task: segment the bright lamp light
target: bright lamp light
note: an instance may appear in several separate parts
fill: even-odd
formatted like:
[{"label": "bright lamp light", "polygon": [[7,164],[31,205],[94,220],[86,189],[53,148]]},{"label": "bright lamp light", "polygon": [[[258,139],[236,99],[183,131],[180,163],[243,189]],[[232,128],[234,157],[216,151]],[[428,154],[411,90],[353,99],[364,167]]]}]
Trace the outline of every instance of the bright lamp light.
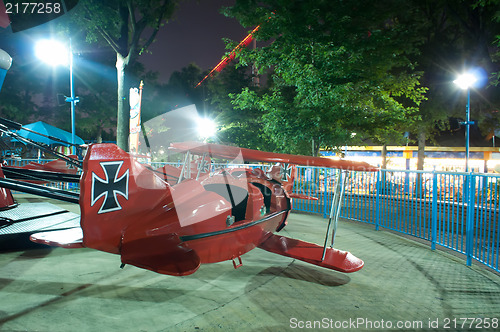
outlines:
[{"label": "bright lamp light", "polygon": [[35,46],[35,53],[38,58],[48,64],[53,66],[60,65],[68,65],[69,61],[69,51],[65,45],[55,40],[46,39],[44,40],[40,40]]},{"label": "bright lamp light", "polygon": [[212,120],[208,118],[199,118],[197,121],[197,125],[198,133],[202,138],[206,138],[211,137],[215,135],[217,129],[216,127],[216,123]]},{"label": "bright lamp light", "polygon": [[473,74],[469,73],[465,73],[457,77],[457,79],[453,81],[459,88],[465,90],[469,88],[475,84],[477,80],[477,79]]}]

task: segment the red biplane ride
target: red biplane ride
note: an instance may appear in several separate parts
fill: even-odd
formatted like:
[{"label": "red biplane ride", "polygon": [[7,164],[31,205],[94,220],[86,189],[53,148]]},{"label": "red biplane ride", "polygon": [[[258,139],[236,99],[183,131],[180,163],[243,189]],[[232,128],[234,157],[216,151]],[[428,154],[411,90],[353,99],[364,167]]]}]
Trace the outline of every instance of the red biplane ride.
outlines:
[{"label": "red biplane ride", "polygon": [[[122,265],[129,264],[160,273],[177,276],[189,275],[195,272],[201,264],[232,260],[235,268],[241,265],[241,255],[257,247],[281,255],[295,258],[316,265],[343,272],[353,272],[362,268],[364,262],[348,252],[329,247],[315,244],[275,234],[286,226],[293,199],[315,199],[304,195],[292,193],[292,188],[296,165],[328,167],[347,170],[374,171],[378,169],[366,163],[267,152],[214,144],[186,142],[182,143],[171,143],[169,149],[184,154],[184,161],[178,168],[167,164],[156,170],[112,144],[96,144],[90,145],[81,165],[82,176],[65,175],[58,180],[79,183],[81,192],[77,194],[56,190],[48,193],[37,192],[38,185],[28,183],[28,189],[18,181],[10,179],[0,179],[0,186],[78,203],[81,211],[80,227],[32,234],[31,241],[68,248],[86,247],[120,255]],[[235,167],[213,168],[213,159],[238,160],[240,164],[250,161],[275,163],[267,172],[259,168]],[[11,133],[3,121],[0,130]]]}]

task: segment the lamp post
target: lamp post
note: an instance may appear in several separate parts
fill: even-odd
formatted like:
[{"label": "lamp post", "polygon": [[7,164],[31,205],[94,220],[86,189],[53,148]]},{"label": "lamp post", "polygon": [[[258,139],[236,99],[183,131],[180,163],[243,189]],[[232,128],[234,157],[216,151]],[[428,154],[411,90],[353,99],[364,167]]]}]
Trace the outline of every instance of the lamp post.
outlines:
[{"label": "lamp post", "polygon": [[467,94],[466,117],[466,121],[462,124],[466,124],[466,159],[465,172],[469,172],[469,142],[470,126],[473,122],[470,121],[470,87],[473,86],[477,79],[473,74],[469,73],[461,74],[457,79],[453,81],[458,87],[464,90],[467,90]]},{"label": "lamp post", "polygon": [[[71,107],[71,123],[72,141],[71,143],[73,144],[72,149],[72,154],[75,154],[75,146],[74,148],[75,140],[75,105],[77,101],[76,102],[74,91],[73,70],[73,57],[72,46],[71,37],[69,40],[69,59],[70,81],[70,100],[69,100]],[[67,98],[66,101],[68,102]]]},{"label": "lamp post", "polygon": [[69,66],[70,82],[70,97],[65,98],[65,102],[70,102],[71,108],[71,125],[72,141],[71,139],[72,147],[72,153],[75,154],[75,106],[78,101],[79,103],[79,98],[75,96],[74,92],[73,71],[73,56],[71,39],[69,39],[69,50],[61,43],[55,40],[51,40],[45,39],[38,42],[35,47],[35,54],[39,59],[52,66],[62,65],[65,66]]}]

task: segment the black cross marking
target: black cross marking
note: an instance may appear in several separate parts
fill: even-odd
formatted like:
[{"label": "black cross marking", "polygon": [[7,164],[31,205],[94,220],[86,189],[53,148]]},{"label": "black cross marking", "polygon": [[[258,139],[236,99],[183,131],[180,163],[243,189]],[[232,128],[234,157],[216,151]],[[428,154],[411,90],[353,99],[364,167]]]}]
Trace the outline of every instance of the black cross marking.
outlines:
[{"label": "black cross marking", "polygon": [[199,170],[201,169],[200,174],[207,173],[210,171],[210,164],[211,164],[210,160],[208,160],[200,159],[199,162],[198,166],[198,170]]},{"label": "black cross marking", "polygon": [[288,164],[283,164],[280,169],[281,177],[282,181],[284,182],[288,182],[289,179],[292,175],[292,165]]},{"label": "black cross marking", "polygon": [[122,208],[118,201],[117,197],[118,193],[128,200],[128,191],[129,169],[127,169],[119,178],[118,175],[121,167],[124,161],[114,161],[112,162],[101,162],[100,164],[105,173],[105,179],[101,178],[92,172],[91,206],[93,206],[100,198],[104,196],[104,201],[98,212],[100,214],[114,211],[123,209]]}]

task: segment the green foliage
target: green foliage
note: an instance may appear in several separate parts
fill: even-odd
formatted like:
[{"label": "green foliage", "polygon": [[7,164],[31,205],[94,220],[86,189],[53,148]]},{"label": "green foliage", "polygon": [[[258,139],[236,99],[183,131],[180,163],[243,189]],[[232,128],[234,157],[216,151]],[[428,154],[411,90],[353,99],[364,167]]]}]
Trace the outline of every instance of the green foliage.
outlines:
[{"label": "green foliage", "polygon": [[[231,101],[231,95],[240,93],[242,89],[247,88],[252,85],[252,79],[249,75],[245,67],[237,67],[233,65],[229,65],[220,73],[214,78],[203,83],[207,85],[207,98],[210,104],[209,108],[213,116],[221,128],[217,135],[217,140],[225,144],[233,144],[242,147],[247,148],[267,150],[271,150],[275,147],[269,143],[269,139],[264,132],[263,125],[264,121],[259,110],[254,107],[250,107],[243,110],[234,108]],[[202,85],[198,89],[205,87]]]},{"label": "green foliage", "polygon": [[6,118],[23,124],[27,123],[28,120],[33,119],[33,115],[37,112],[39,106],[35,104],[34,99],[38,91],[42,88],[39,84],[39,81],[31,79],[26,75],[22,75],[22,69],[14,62],[5,79],[0,95],[0,117]]},{"label": "green foliage", "polygon": [[[12,37],[13,42],[9,45],[8,50],[13,59],[12,66],[7,73],[0,95],[0,117],[6,118],[24,124],[35,122],[41,120],[56,125],[56,121],[60,116],[54,106],[56,91],[64,91],[68,90],[68,78],[67,69],[63,68],[55,69],[43,65],[37,66],[33,66],[32,61],[32,55],[23,51],[20,43],[16,42],[14,37]],[[64,89],[60,90],[62,82],[59,78],[57,74],[64,74]]]},{"label": "green foliage", "polygon": [[[237,18],[244,26],[262,24],[257,34],[257,39],[269,41],[269,45],[240,55],[241,63],[255,63],[261,74],[270,75],[272,84],[268,90],[258,93],[247,89],[234,97],[234,106],[239,109],[257,108],[263,113],[264,131],[282,151],[309,153],[312,140],[323,147],[335,148],[350,143],[353,131],[362,137],[385,141],[403,132],[402,127],[411,123],[418,106],[424,99],[425,88],[420,86],[420,73],[414,70],[415,65],[408,56],[416,52],[416,45],[421,41],[400,22],[406,20],[408,8],[401,8],[400,2],[346,1],[264,1],[242,0],[225,13]],[[296,151],[298,147],[308,147],[302,151]]]}]

